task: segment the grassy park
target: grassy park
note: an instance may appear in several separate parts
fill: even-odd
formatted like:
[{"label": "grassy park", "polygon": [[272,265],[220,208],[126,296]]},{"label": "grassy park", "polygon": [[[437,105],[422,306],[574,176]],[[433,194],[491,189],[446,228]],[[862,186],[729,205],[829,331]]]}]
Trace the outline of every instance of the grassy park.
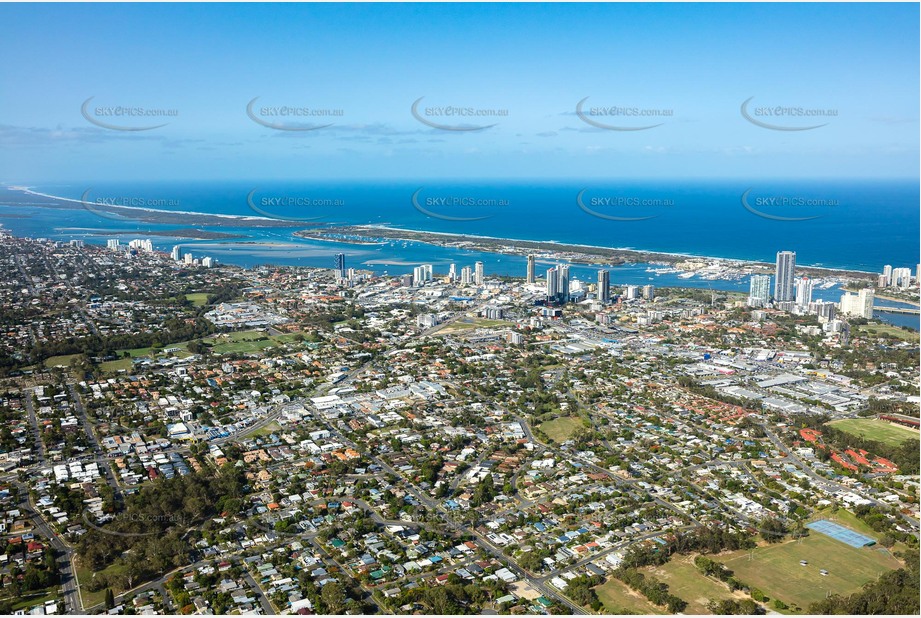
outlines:
[{"label": "grassy park", "polygon": [[556,443],[561,443],[567,440],[578,430],[583,427],[582,420],[578,417],[561,417],[543,423],[539,426],[540,430]]},{"label": "grassy park", "polygon": [[919,432],[912,429],[872,418],[858,418],[831,422],[830,425],[842,431],[871,440],[878,441],[893,446],[897,446],[906,441],[913,440],[917,442],[919,438]]},{"label": "grassy park", "polygon": [[[763,591],[771,600],[779,598],[791,607],[798,606],[805,612],[811,603],[824,599],[828,593],[846,595],[859,591],[862,585],[877,578],[880,573],[901,567],[900,563],[887,551],[876,546],[856,548],[817,532],[813,532],[801,541],[792,540],[774,545],[764,545],[751,552],[742,550],[714,557],[733,571],[738,579]],[[829,571],[827,576],[820,575],[820,568]],[[801,567],[801,559],[809,563]]]},{"label": "grassy park", "polygon": [[919,342],[919,333],[916,331],[906,330],[899,327],[887,324],[870,323],[856,326],[859,331],[875,336],[888,337],[892,337],[911,342]]},{"label": "grassy park", "polygon": [[203,306],[207,303],[208,293],[190,293],[185,295],[185,298],[193,303],[194,306],[198,307]]}]

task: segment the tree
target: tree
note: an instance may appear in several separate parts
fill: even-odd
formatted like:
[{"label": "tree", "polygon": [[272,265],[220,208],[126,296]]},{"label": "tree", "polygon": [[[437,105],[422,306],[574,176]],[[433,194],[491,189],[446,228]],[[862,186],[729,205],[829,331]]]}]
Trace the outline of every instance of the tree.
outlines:
[{"label": "tree", "polygon": [[492,501],[496,494],[494,485],[491,473],[485,476],[480,482],[474,492],[471,502],[474,507],[477,507],[485,503]]},{"label": "tree", "polygon": [[105,593],[105,607],[108,609],[112,609],[115,605],[114,594],[111,588],[106,588]]},{"label": "tree", "polygon": [[518,560],[519,565],[523,568],[531,572],[539,572],[543,565],[543,561],[538,552],[533,550],[523,554]]},{"label": "tree", "polygon": [[338,582],[331,582],[324,585],[321,592],[321,597],[323,602],[326,607],[328,613],[335,614],[343,614],[347,599],[344,587]]},{"label": "tree", "polygon": [[759,527],[762,538],[769,543],[775,543],[783,540],[787,532],[784,522],[780,519],[771,517],[762,520]]}]

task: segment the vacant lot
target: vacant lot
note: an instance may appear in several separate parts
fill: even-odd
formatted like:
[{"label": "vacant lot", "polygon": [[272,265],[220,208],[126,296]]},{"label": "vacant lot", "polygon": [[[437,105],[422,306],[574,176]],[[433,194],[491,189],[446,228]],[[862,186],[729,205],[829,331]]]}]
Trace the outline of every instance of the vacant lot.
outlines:
[{"label": "vacant lot", "polygon": [[690,614],[705,614],[710,613],[707,608],[708,602],[712,599],[720,600],[730,598],[743,599],[748,597],[740,592],[733,595],[725,584],[714,579],[705,576],[694,566],[693,561],[694,556],[674,556],[669,562],[661,566],[642,570],[647,576],[651,576],[668,585],[671,593],[686,601],[688,606],[683,613]]},{"label": "vacant lot", "polygon": [[562,417],[542,423],[539,427],[549,438],[555,442],[560,443],[567,440],[579,429],[584,425],[579,417]]},{"label": "vacant lot", "polygon": [[[89,582],[95,577],[100,575],[109,576],[118,576],[125,572],[125,567],[121,565],[111,565],[99,573],[95,573],[88,569],[77,564],[75,574],[78,580],[80,589],[80,593],[84,606],[88,608],[105,601],[105,588],[92,592],[89,589]],[[124,591],[120,586],[112,586],[113,592],[116,596]]]},{"label": "vacant lot", "polygon": [[467,330],[471,330],[479,328],[490,328],[508,326],[509,322],[498,320],[492,320],[481,318],[473,318],[463,317],[452,323],[448,324],[437,330],[437,334],[445,334]]},{"label": "vacant lot", "polygon": [[208,293],[190,293],[185,295],[185,298],[193,303],[195,307],[203,306],[207,303]]},{"label": "vacant lot", "polygon": [[43,604],[47,601],[56,599],[58,596],[54,590],[41,590],[43,591],[33,592],[21,595],[12,600],[12,609],[15,611],[29,609],[37,605]]},{"label": "vacant lot", "polygon": [[652,604],[641,594],[631,589],[620,581],[611,577],[607,582],[595,588],[595,592],[604,605],[606,614],[622,614],[626,612],[637,614],[667,614],[667,611]]},{"label": "vacant lot", "polygon": [[253,437],[257,437],[266,436],[271,434],[281,429],[281,425],[273,420],[272,422],[261,428],[255,431],[250,435]]},{"label": "vacant lot", "polygon": [[71,361],[79,356],[79,354],[71,354],[69,355],[63,355],[50,357],[45,360],[44,363],[45,368],[62,367],[69,368]]},{"label": "vacant lot", "polygon": [[910,440],[919,441],[919,432],[909,428],[870,418],[862,418],[837,421],[828,424],[842,431],[865,438],[885,443],[896,447],[903,442]]},{"label": "vacant lot", "polygon": [[261,330],[250,330],[248,331],[236,331],[207,338],[203,341],[214,344],[212,350],[215,354],[236,353],[252,353],[270,347],[292,342],[297,335],[297,332],[272,336]]},{"label": "vacant lot", "polygon": [[212,350],[215,354],[236,353],[253,353],[278,344],[270,338],[263,335],[263,338],[256,338],[249,340],[240,341],[215,343]]},{"label": "vacant lot", "polygon": [[133,363],[131,358],[124,358],[111,361],[106,361],[100,364],[100,368],[103,372],[114,373],[120,370],[129,371],[133,368]]},{"label": "vacant lot", "polygon": [[899,327],[886,324],[880,324],[873,323],[869,324],[856,326],[860,332],[865,332],[871,335],[884,337],[888,336],[907,341],[912,341],[917,342],[919,339],[919,334],[917,331],[905,330]]},{"label": "vacant lot", "polygon": [[[899,562],[885,551],[875,547],[854,548],[816,532],[812,532],[802,542],[790,541],[775,545],[762,546],[754,550],[752,560],[746,550],[716,556],[716,560],[724,563],[742,582],[760,589],[772,600],[778,598],[792,607],[796,605],[806,611],[811,603],[824,599],[827,594],[850,594],[858,591],[863,584],[877,578],[878,574],[901,566]],[[820,575],[819,569],[825,569],[830,573],[826,576]],[[801,559],[809,563],[805,566],[800,565]]]}]

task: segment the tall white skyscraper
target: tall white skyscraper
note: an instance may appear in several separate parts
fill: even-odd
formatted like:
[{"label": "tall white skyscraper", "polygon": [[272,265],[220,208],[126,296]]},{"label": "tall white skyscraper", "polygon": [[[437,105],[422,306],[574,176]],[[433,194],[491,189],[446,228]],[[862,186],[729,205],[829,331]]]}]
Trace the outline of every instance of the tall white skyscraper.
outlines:
[{"label": "tall white skyscraper", "polygon": [[873,310],[875,291],[870,288],[863,288],[856,295],[846,291],[841,297],[840,310],[842,314],[870,319],[873,317]]},{"label": "tall white skyscraper", "polygon": [[484,280],[484,263],[478,260],[475,264],[474,275],[474,279],[475,285],[482,285]]},{"label": "tall white skyscraper", "polygon": [[769,303],[771,294],[770,287],[771,279],[771,275],[752,275],[750,281],[750,292],[748,301],[748,305],[754,307],[762,307]]},{"label": "tall white skyscraper", "polygon": [[873,313],[875,290],[871,288],[866,288],[859,291],[857,296],[858,300],[858,306],[863,317],[869,319],[873,318]]},{"label": "tall white skyscraper", "polygon": [[453,264],[450,264],[448,277],[451,282],[452,282],[456,281],[457,277],[456,264],[452,263]]},{"label": "tall white skyscraper", "polygon": [[807,309],[812,300],[813,286],[813,281],[806,276],[796,280],[795,302],[798,308]]},{"label": "tall white skyscraper", "polygon": [[599,270],[597,274],[597,286],[598,288],[597,297],[602,303],[606,304],[610,303],[610,271],[606,270]]},{"label": "tall white skyscraper", "polygon": [[911,270],[908,268],[893,268],[891,275],[891,285],[897,287],[904,289],[911,287]]},{"label": "tall white skyscraper", "polygon": [[892,270],[893,270],[891,265],[885,265],[883,269],[882,275],[886,277],[886,286],[892,285]]},{"label": "tall white skyscraper", "polygon": [[557,267],[552,267],[546,271],[546,294],[548,301],[555,301],[559,293]]},{"label": "tall white skyscraper", "polygon": [[171,259],[174,261],[181,261],[181,245],[177,245],[172,248],[171,255]]},{"label": "tall white skyscraper", "polygon": [[461,285],[467,285],[471,284],[472,280],[472,270],[470,266],[464,266],[461,271]]},{"label": "tall white skyscraper", "polygon": [[796,253],[791,251],[781,251],[777,253],[775,280],[774,300],[778,302],[789,301],[795,300],[794,284],[795,278],[795,269]]},{"label": "tall white skyscraper", "polygon": [[423,286],[426,280],[426,274],[425,267],[420,265],[414,268],[413,275],[413,285],[417,287]]},{"label": "tall white skyscraper", "polygon": [[655,286],[651,284],[647,284],[642,287],[642,295],[644,299],[649,300],[653,300],[655,297]]},{"label": "tall white skyscraper", "polygon": [[535,283],[536,279],[535,274],[535,255],[527,255],[527,283],[531,284]]},{"label": "tall white skyscraper", "polygon": [[107,248],[111,250],[118,250],[120,246],[120,240],[118,239],[108,239],[107,242]]}]

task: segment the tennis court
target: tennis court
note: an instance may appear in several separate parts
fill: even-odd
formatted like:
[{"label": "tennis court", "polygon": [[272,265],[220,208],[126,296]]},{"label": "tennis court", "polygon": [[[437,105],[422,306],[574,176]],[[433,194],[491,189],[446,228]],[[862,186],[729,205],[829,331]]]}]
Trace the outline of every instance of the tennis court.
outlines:
[{"label": "tennis court", "polygon": [[834,523],[827,520],[819,520],[808,524],[807,523],[806,527],[821,533],[855,548],[860,548],[865,546],[874,545],[876,540]]}]

